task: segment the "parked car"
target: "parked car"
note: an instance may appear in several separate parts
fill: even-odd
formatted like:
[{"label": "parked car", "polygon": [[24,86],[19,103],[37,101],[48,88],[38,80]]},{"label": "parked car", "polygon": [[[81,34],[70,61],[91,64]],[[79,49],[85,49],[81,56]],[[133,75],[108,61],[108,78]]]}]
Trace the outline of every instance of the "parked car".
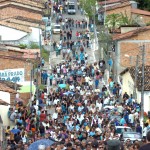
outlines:
[{"label": "parked car", "polygon": [[129,139],[133,142],[137,140],[140,141],[142,141],[142,135],[140,133],[134,132],[123,132],[121,135],[120,140],[121,140],[125,142]]},{"label": "parked car", "polygon": [[52,30],[54,34],[62,32],[61,31],[61,26],[58,24],[56,24],[54,25]]},{"label": "parked car", "polygon": [[120,136],[122,133],[127,132],[132,132],[132,128],[127,126],[115,126],[116,132],[116,134]]}]

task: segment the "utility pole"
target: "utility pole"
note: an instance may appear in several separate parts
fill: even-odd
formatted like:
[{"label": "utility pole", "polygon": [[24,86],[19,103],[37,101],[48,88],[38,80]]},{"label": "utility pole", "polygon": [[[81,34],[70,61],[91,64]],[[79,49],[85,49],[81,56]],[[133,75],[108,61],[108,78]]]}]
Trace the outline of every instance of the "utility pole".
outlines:
[{"label": "utility pole", "polygon": [[135,70],[135,74],[134,87],[133,95],[134,99],[137,99],[136,89],[137,85],[137,81],[138,71],[139,59],[139,55],[137,55],[136,58],[136,63]]},{"label": "utility pole", "polygon": [[41,30],[40,25],[39,23],[39,42],[40,54],[40,58],[42,55],[41,42],[41,32],[40,34]]},{"label": "utility pole", "polygon": [[144,113],[144,90],[145,82],[144,84],[145,80],[145,46],[144,44],[141,48],[142,52],[142,70],[141,85],[141,116],[140,120],[142,128],[143,128]]},{"label": "utility pole", "polygon": [[[38,64],[37,65],[37,66],[36,70],[37,68],[36,73],[36,98],[37,102],[39,98],[39,93],[38,89],[39,91],[38,87],[39,89],[38,84]],[[37,63],[38,63],[38,51],[36,54]],[[38,105],[38,102],[37,103]]]}]

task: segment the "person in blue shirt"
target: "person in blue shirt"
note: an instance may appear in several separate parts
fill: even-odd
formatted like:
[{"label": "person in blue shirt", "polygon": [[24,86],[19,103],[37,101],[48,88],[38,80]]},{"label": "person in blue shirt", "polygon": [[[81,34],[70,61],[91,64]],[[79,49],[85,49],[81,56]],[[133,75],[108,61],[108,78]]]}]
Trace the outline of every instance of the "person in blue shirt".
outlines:
[{"label": "person in blue shirt", "polygon": [[138,125],[137,123],[136,132],[137,132],[141,134],[142,134],[142,128],[139,123]]},{"label": "person in blue shirt", "polygon": [[80,58],[81,64],[84,64],[84,53],[82,51],[80,54]]},{"label": "person in blue shirt", "polygon": [[124,126],[126,123],[125,118],[124,120],[124,116],[123,116],[120,121],[120,125]]},{"label": "person in blue shirt", "polygon": [[52,81],[54,77],[52,73],[49,75],[50,82],[50,86],[52,86]]}]

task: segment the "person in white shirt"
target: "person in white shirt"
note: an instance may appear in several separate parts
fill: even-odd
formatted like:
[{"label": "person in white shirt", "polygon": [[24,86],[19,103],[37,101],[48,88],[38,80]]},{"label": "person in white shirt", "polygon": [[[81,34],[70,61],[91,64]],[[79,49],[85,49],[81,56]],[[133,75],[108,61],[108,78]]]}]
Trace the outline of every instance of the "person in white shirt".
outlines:
[{"label": "person in white shirt", "polygon": [[90,80],[90,77],[88,76],[86,76],[85,79],[86,84],[87,86]]},{"label": "person in white shirt", "polygon": [[109,103],[109,99],[110,101],[109,97],[106,97],[104,100],[104,105],[108,105]]},{"label": "person in white shirt", "polygon": [[53,103],[55,105],[57,105],[60,100],[59,99],[55,99]]},{"label": "person in white shirt", "polygon": [[90,78],[88,84],[90,85],[88,86],[93,86],[93,82]]},{"label": "person in white shirt", "polygon": [[128,118],[129,116],[129,122],[132,126],[134,122],[134,116],[132,112],[131,114],[129,114]]},{"label": "person in white shirt", "polygon": [[96,109],[97,107],[100,112],[102,108],[102,104],[100,100],[99,99],[96,103]]},{"label": "person in white shirt", "polygon": [[56,112],[54,112],[52,116],[53,121],[54,120],[58,118],[58,113]]},{"label": "person in white shirt", "polygon": [[79,85],[75,88],[79,91],[81,90],[81,87]]},{"label": "person in white shirt", "polygon": [[79,122],[81,124],[84,118],[84,114],[79,113],[77,116],[77,119]]},{"label": "person in white shirt", "polygon": [[72,83],[69,87],[70,91],[74,91],[74,87],[75,88],[73,84]]}]

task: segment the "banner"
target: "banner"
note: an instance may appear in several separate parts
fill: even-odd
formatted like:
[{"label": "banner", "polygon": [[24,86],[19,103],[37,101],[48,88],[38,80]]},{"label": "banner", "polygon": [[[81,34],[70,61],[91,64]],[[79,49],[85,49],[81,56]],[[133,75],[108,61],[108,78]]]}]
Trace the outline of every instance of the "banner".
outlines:
[{"label": "banner", "polygon": [[18,69],[10,69],[0,70],[0,80],[5,80],[13,82],[24,82],[24,78],[25,74],[24,71],[25,73],[24,68],[20,68]]}]

